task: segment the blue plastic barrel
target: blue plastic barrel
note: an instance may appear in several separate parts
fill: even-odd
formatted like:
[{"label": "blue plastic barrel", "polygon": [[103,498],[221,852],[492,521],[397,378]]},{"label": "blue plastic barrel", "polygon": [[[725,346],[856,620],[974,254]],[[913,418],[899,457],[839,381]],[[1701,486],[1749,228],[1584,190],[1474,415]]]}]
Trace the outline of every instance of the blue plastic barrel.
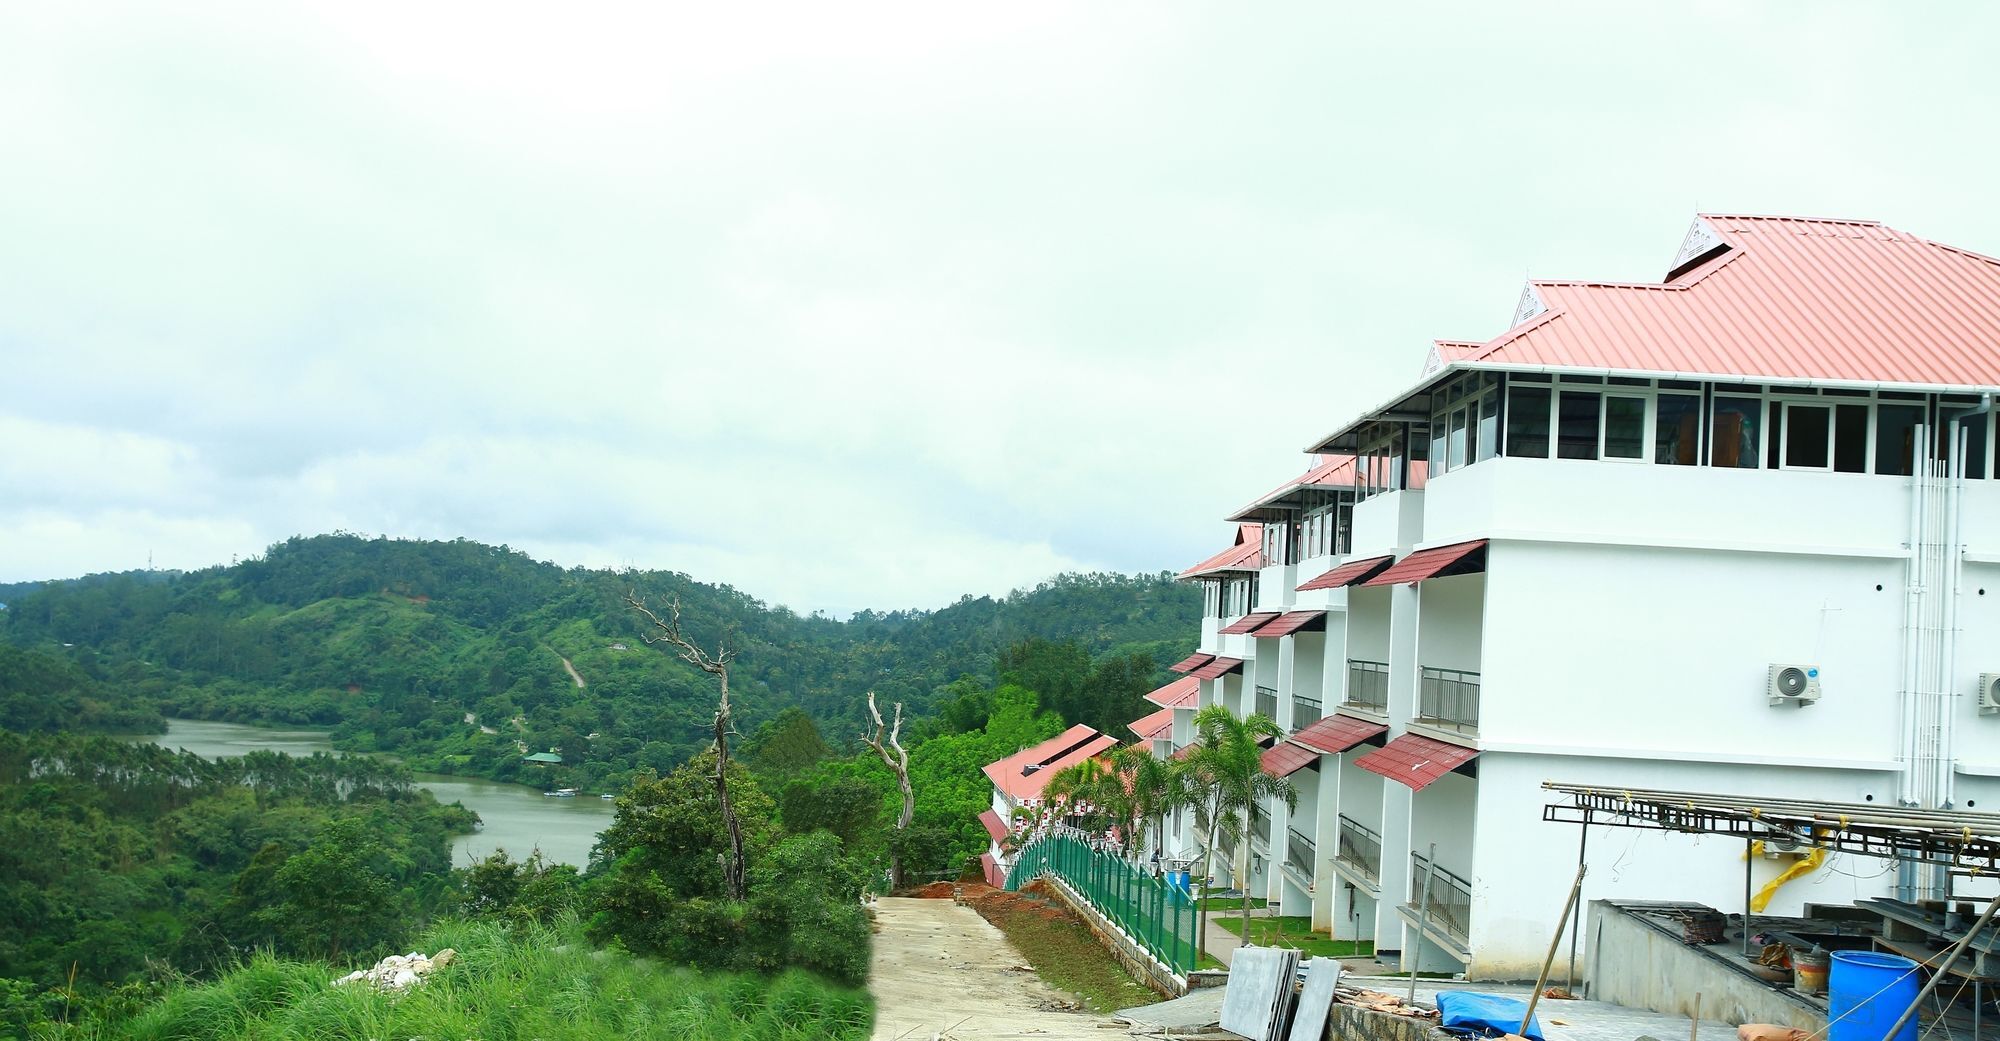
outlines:
[{"label": "blue plastic barrel", "polygon": [[[1836,951],[1831,954],[1828,1009],[1829,1026],[1828,1041],[1891,1041],[1886,1032],[1915,1000],[1922,984],[1916,962],[1894,955],[1860,951]],[[1893,1041],[1916,1041],[1918,1022],[1913,1016],[1895,1036]]]}]

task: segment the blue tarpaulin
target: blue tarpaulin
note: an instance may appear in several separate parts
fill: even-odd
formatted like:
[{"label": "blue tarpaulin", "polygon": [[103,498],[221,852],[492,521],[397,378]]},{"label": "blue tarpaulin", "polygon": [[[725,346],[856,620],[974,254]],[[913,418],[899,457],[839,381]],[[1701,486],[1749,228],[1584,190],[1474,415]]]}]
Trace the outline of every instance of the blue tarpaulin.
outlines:
[{"label": "blue tarpaulin", "polygon": [[[1441,1017],[1441,1028],[1466,1037],[1488,1038],[1517,1032],[1527,1011],[1527,1002],[1523,999],[1483,993],[1455,991],[1439,991],[1436,1001]],[[1531,1020],[1522,1035],[1534,1041],[1544,1041],[1538,1022]]]}]

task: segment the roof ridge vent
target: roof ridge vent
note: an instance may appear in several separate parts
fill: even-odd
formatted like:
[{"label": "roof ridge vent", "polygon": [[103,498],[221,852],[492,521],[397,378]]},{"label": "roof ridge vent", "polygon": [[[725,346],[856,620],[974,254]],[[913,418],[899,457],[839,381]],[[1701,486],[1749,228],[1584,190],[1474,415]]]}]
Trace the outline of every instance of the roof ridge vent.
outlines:
[{"label": "roof ridge vent", "polygon": [[1728,244],[1719,234],[1707,219],[1697,216],[1692,222],[1672,262],[1668,273],[1663,281],[1671,281],[1695,265],[1728,248]]},{"label": "roof ridge vent", "polygon": [[1546,312],[1548,308],[1532,281],[1524,285],[1510,328],[1521,324]]}]

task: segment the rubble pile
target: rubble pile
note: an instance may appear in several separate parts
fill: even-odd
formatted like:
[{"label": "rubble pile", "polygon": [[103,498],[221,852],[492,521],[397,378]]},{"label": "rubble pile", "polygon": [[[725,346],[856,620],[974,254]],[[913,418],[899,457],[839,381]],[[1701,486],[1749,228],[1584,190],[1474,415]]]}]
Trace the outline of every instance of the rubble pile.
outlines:
[{"label": "rubble pile", "polygon": [[335,986],[366,981],[379,991],[400,993],[422,982],[428,975],[449,965],[456,955],[455,949],[447,948],[430,957],[417,952],[386,957],[369,969],[356,971],[332,981]]}]

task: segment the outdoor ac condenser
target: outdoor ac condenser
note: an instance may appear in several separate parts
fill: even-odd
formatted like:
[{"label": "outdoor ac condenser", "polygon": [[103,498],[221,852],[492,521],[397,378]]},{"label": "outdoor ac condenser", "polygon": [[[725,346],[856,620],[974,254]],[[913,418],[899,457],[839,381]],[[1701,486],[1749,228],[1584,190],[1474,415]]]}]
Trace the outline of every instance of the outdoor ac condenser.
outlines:
[{"label": "outdoor ac condenser", "polygon": [[1767,676],[1767,694],[1770,705],[1791,705],[1804,706],[1820,700],[1821,692],[1818,667],[1809,665],[1771,664]]},{"label": "outdoor ac condenser", "polygon": [[1979,676],[1978,697],[1978,712],[1983,715],[2000,714],[2000,673],[1984,673]]}]

